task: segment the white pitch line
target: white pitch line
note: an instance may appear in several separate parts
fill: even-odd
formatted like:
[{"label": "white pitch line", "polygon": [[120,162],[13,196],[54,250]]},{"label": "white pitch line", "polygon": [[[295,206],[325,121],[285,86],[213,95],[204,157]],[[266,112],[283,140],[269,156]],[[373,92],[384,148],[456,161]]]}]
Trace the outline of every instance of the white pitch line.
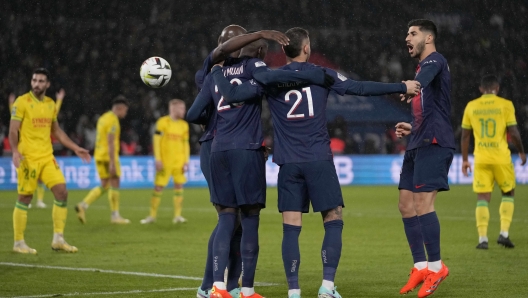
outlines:
[{"label": "white pitch line", "polygon": [[[161,292],[168,292],[183,291],[187,291],[196,290],[196,288],[167,288],[169,289],[146,290],[135,290],[127,291],[105,292],[81,293],[78,292],[61,294],[60,293],[52,294],[37,295],[29,296],[21,296],[9,297],[12,298],[37,298],[70,296],[81,296],[104,295],[109,295],[132,294],[150,293]],[[1,298],[9,298],[7,297],[0,297]]]},{"label": "white pitch line", "polygon": [[[139,272],[121,271],[111,270],[92,268],[82,268],[70,267],[56,266],[38,265],[17,263],[5,262],[0,262],[0,266],[24,267],[31,268],[54,269],[61,270],[76,271],[93,272],[114,274],[118,274],[140,276],[150,277],[169,278],[176,279],[193,280],[197,280],[201,281],[203,279],[199,277],[184,276],[178,275],[172,275],[152,273]],[[279,285],[275,283],[255,282],[255,285],[260,286],[274,286]]]}]

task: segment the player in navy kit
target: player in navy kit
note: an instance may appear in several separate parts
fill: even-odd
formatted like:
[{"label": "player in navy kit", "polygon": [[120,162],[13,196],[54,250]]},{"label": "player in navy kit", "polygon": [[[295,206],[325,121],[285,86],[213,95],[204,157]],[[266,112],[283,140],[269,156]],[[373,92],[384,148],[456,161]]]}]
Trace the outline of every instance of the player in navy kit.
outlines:
[{"label": "player in navy kit", "polygon": [[[289,287],[288,298],[300,298],[300,289],[298,281],[300,258],[298,238],[301,231],[302,213],[307,213],[311,202],[314,211],[322,214],[325,230],[325,236],[321,253],[323,264],[323,280],[318,296],[322,298],[341,297],[334,287],[334,279],[340,257],[342,244],[341,235],[343,226],[342,215],[343,199],[331,152],[325,112],[329,90],[321,86],[305,84],[282,84],[268,87],[266,91],[274,128],[274,160],[280,167],[278,180],[279,210],[283,215],[283,261]],[[334,78],[335,82],[330,88],[339,94],[375,95],[398,93],[417,94],[420,85],[414,81],[403,83],[389,84],[373,82],[358,82],[349,79],[331,69],[324,69],[326,73]],[[308,32],[301,28],[292,28],[285,33],[290,40],[288,46],[284,46],[284,51],[287,57],[288,65],[281,67],[282,70],[305,71],[322,68],[307,62],[311,52]],[[236,87],[213,70],[214,79],[221,93],[228,103],[247,100],[252,98],[249,86],[243,85]]]},{"label": "player in navy kit", "polygon": [[[262,297],[254,292],[253,284],[258,254],[258,230],[260,209],[265,207],[265,197],[266,189],[264,156],[261,148],[263,140],[261,124],[261,93],[260,86],[250,79],[254,78],[265,85],[275,82],[296,83],[299,79],[323,85],[327,77],[321,69],[303,72],[289,71],[270,71],[262,60],[267,50],[267,43],[261,39],[243,48],[240,59],[233,64],[223,67],[215,66],[210,76],[206,77],[204,85],[187,116],[188,122],[194,122],[212,101],[217,110],[217,128],[212,147],[211,164],[212,200],[219,214],[219,223],[213,245],[214,267],[214,282],[210,297],[231,297],[227,292],[223,280],[223,269],[226,265],[229,249],[229,240],[235,224],[237,210],[241,209],[241,220],[243,229],[241,251],[244,268],[240,297],[250,297],[255,298]],[[211,75],[225,75],[231,83],[246,85],[255,90],[253,98],[245,103],[238,105],[229,105],[218,91]]]},{"label": "player in navy kit", "polygon": [[[258,39],[263,38],[274,40],[281,44],[287,44],[287,37],[282,33],[277,31],[267,30],[246,34],[246,30],[242,27],[237,25],[231,25],[224,28],[218,39],[218,45],[206,58],[201,69],[195,74],[195,81],[198,88],[202,89],[205,78],[214,64],[224,60],[238,57],[240,52],[240,48]],[[211,147],[216,127],[216,109],[211,104],[198,122],[204,126],[204,132],[199,141],[201,145],[200,154],[200,166],[209,187],[211,185],[210,178],[210,159]],[[239,226],[233,235],[231,242],[230,261],[229,261],[227,281],[227,290],[234,296],[238,297],[239,292],[238,283],[242,268],[240,254],[240,240],[242,232],[239,223]],[[213,268],[212,247],[214,238],[217,230],[217,225],[211,234],[208,243],[208,252],[203,281],[197,292],[197,298],[209,298],[209,292],[213,285]]]},{"label": "player in navy kit", "polygon": [[400,294],[406,294],[423,283],[417,297],[425,297],[433,294],[440,284],[449,274],[448,268],[441,262],[440,251],[440,226],[434,206],[437,192],[449,190],[448,179],[448,173],[453,157],[455,145],[454,136],[450,120],[451,102],[450,96],[451,86],[451,78],[447,61],[440,53],[436,52],[435,42],[437,37],[437,29],[434,23],[428,20],[414,20],[408,23],[409,28],[406,39],[410,56],[419,60],[415,79],[421,83],[421,92],[411,99],[413,123],[397,123],[396,128],[396,133],[399,137],[410,135],[401,171],[399,187],[399,209],[402,214],[405,232],[412,252],[414,263],[408,283],[400,290]]}]

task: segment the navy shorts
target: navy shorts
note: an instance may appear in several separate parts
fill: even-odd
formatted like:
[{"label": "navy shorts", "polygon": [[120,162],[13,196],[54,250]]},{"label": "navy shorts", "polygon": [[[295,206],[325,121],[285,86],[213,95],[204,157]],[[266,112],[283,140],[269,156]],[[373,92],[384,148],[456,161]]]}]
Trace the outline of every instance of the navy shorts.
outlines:
[{"label": "navy shorts", "polygon": [[448,174],[454,155],[454,149],[442,147],[436,144],[432,144],[427,146],[421,147],[406,151],[403,162],[400,175],[399,189],[409,190],[415,193],[421,192],[444,191],[449,190],[448,178]]},{"label": "navy shorts", "polygon": [[264,209],[266,201],[266,189],[265,162],[263,152],[261,149],[255,150],[236,149],[219,152],[213,152],[211,155],[211,202],[220,206],[236,208],[245,205],[260,205]]},{"label": "navy shorts", "polygon": [[202,142],[201,141],[200,154],[200,167],[209,187],[210,187],[211,183],[211,177],[210,179],[211,172],[210,163],[211,149],[213,141],[213,139]]},{"label": "navy shorts", "polygon": [[280,212],[289,211],[293,211],[309,213],[310,201],[314,212],[320,212],[333,209],[339,206],[344,207],[343,199],[341,189],[333,161],[329,160],[319,161],[299,163],[289,163],[281,166],[278,177],[278,208]]}]

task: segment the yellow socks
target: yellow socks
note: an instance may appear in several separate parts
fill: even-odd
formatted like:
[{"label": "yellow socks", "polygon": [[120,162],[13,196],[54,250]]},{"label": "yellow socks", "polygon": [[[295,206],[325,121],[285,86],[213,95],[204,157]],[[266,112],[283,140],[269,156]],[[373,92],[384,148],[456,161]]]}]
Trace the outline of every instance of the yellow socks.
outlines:
[{"label": "yellow socks", "polygon": [[183,193],[183,189],[177,189],[175,190],[174,191],[174,195],[173,199],[174,205],[174,217],[177,217],[181,216],[182,211]]},{"label": "yellow socks", "polygon": [[45,189],[43,184],[39,183],[38,183],[36,191],[37,195],[37,200],[39,201],[43,201],[44,197]]},{"label": "yellow socks", "polygon": [[514,198],[512,197],[507,196],[503,196],[499,211],[500,211],[501,231],[501,235],[503,232],[508,233],[512,221],[514,210]]},{"label": "yellow socks", "polygon": [[161,196],[162,192],[154,191],[151,198],[150,207],[150,217],[155,218],[157,217],[157,211],[161,200]]},{"label": "yellow socks", "polygon": [[67,202],[65,201],[60,201],[54,200],[54,203],[52,213],[53,225],[54,229],[54,233],[63,234],[67,216],[67,207],[66,209]]},{"label": "yellow socks", "polygon": [[97,186],[92,189],[84,199],[83,202],[88,206],[92,204],[94,202],[107,190],[99,186]]},{"label": "yellow socks", "polygon": [[488,202],[484,200],[478,200],[477,202],[476,213],[476,220],[479,237],[487,237],[487,232],[490,216],[488,205]]},{"label": "yellow socks", "polygon": [[109,190],[108,196],[110,205],[110,208],[113,214],[119,211],[119,205],[120,195],[119,190],[111,187]]},{"label": "yellow socks", "polygon": [[24,240],[24,232],[26,228],[27,222],[27,213],[28,205],[17,201],[14,209],[13,216],[14,238],[14,242]]}]

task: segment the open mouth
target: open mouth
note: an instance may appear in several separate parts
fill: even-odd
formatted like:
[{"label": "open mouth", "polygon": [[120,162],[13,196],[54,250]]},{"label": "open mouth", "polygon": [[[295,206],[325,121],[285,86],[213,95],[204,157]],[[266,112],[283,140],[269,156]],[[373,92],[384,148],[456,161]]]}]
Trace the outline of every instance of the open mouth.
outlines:
[{"label": "open mouth", "polygon": [[412,52],[414,48],[415,47],[411,44],[407,44],[408,49],[409,53],[413,53]]}]

